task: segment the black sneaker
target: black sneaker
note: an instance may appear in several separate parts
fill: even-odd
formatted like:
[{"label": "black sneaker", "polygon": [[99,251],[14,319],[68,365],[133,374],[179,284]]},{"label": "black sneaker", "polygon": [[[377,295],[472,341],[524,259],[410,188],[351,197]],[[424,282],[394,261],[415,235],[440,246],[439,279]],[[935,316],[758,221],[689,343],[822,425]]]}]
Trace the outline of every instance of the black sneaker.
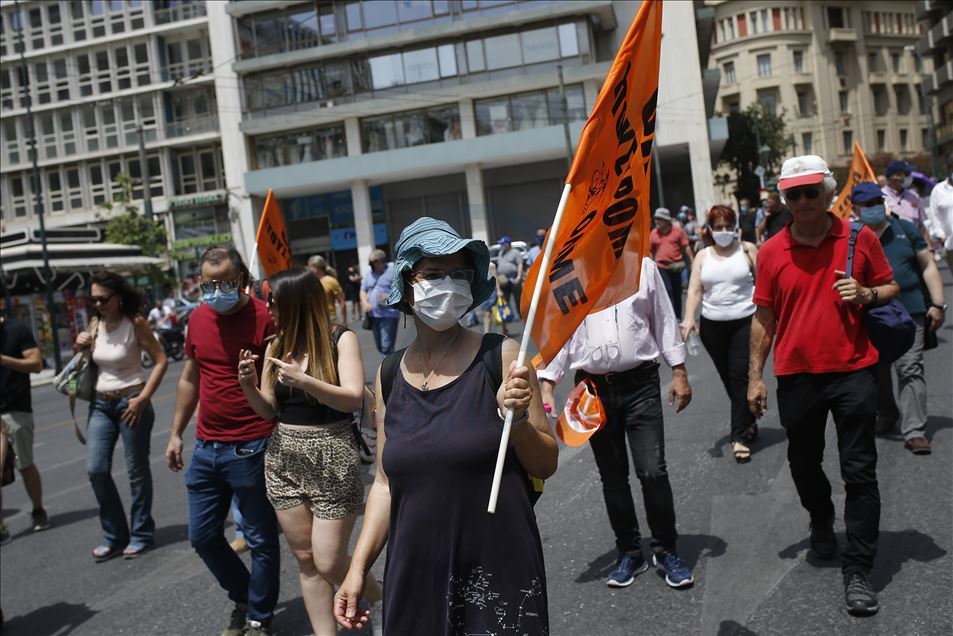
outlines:
[{"label": "black sneaker", "polygon": [[834,559],[837,555],[838,547],[836,538],[833,529],[833,523],[825,523],[821,524],[812,522],[810,526],[810,548],[809,555],[817,559],[827,561]]},{"label": "black sneaker", "polygon": [[47,513],[43,508],[33,509],[31,513],[32,527],[33,532],[39,532],[48,529],[50,525]]},{"label": "black sneaker", "polygon": [[848,613],[854,616],[870,616],[877,613],[879,609],[878,598],[872,587],[866,574],[859,572],[851,572],[844,575],[845,593],[845,599]]},{"label": "black sneaker", "polygon": [[237,603],[231,613],[228,626],[221,634],[221,636],[242,636],[245,632],[246,623],[247,605]]},{"label": "black sneaker", "polygon": [[626,587],[634,582],[635,577],[648,570],[648,565],[642,556],[632,556],[623,554],[618,557],[616,568],[607,576],[606,586],[619,588]]},{"label": "black sneaker", "polygon": [[248,619],[245,626],[244,636],[272,636],[273,633],[271,629],[270,621],[259,621]]}]

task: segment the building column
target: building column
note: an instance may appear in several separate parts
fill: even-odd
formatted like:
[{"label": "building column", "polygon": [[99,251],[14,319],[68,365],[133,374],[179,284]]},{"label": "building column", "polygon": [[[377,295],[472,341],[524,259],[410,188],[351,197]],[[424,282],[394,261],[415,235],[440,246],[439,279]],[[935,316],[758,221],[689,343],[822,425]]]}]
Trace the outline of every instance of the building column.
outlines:
[{"label": "building column", "polygon": [[483,240],[487,245],[491,245],[489,222],[485,199],[484,183],[480,164],[468,164],[465,168],[467,195],[471,231],[473,238]]},{"label": "building column", "polygon": [[460,100],[458,105],[460,118],[462,139],[473,139],[477,137],[475,119],[475,112],[473,106],[473,100],[469,98],[464,98]]},{"label": "building column", "polygon": [[376,248],[374,237],[373,223],[368,184],[363,180],[358,180],[351,183],[351,196],[358,248],[358,258],[362,268],[367,262],[371,251]]},{"label": "building column", "polygon": [[226,187],[228,191],[228,204],[230,208],[231,229],[236,247],[250,265],[254,260],[253,250],[257,226],[250,198],[245,188],[245,174],[249,169],[244,136],[240,129],[242,108],[239,78],[232,68],[232,63],[237,56],[230,15],[226,12],[227,2],[212,2],[207,5],[212,64],[215,69],[215,87]]},{"label": "building column", "polygon": [[347,156],[357,156],[362,154],[361,138],[360,133],[360,127],[358,118],[354,117],[349,117],[344,119],[346,142]]}]

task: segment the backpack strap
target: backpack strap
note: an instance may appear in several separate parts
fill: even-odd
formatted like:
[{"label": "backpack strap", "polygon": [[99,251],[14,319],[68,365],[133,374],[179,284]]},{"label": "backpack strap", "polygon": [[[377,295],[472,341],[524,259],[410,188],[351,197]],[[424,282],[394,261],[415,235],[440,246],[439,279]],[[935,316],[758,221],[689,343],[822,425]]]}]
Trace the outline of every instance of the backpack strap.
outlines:
[{"label": "backpack strap", "polygon": [[486,376],[494,390],[498,391],[503,381],[503,365],[502,348],[505,338],[502,334],[488,333],[483,336],[481,344],[481,355]]},{"label": "backpack strap", "polygon": [[407,349],[406,347],[391,353],[383,360],[380,371],[382,400],[384,405],[386,405],[398,372],[401,361]]},{"label": "backpack strap", "polygon": [[850,222],[850,230],[847,255],[847,260],[844,272],[844,278],[851,278],[852,274],[853,262],[857,237],[863,226],[862,222],[856,221]]}]

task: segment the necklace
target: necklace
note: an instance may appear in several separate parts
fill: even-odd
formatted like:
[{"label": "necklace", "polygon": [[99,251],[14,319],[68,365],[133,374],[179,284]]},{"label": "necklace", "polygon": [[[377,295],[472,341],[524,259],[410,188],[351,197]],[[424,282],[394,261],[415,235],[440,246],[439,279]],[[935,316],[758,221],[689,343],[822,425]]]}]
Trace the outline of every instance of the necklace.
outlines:
[{"label": "necklace", "polygon": [[[429,382],[435,375],[439,366],[452,348],[452,346],[455,342],[457,338],[458,330],[454,337],[447,346],[445,350],[431,371],[425,377],[420,389],[421,391],[426,392],[430,391]],[[423,359],[422,354],[420,359]]]}]

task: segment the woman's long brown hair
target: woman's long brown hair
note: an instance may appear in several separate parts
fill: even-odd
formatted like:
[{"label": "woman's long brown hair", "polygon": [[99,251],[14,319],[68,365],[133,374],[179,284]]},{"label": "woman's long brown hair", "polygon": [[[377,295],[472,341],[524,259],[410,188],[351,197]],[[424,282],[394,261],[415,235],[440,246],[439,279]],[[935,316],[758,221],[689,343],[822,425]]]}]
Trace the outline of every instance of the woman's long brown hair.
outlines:
[{"label": "woman's long brown hair", "polygon": [[[272,344],[271,356],[283,361],[289,352],[295,355],[308,354],[307,374],[322,381],[338,385],[336,348],[333,343],[330,320],[325,291],[317,277],[307,268],[298,266],[290,268],[270,277],[271,301],[277,307],[277,336]],[[270,372],[277,375],[277,367],[273,366]]]}]

